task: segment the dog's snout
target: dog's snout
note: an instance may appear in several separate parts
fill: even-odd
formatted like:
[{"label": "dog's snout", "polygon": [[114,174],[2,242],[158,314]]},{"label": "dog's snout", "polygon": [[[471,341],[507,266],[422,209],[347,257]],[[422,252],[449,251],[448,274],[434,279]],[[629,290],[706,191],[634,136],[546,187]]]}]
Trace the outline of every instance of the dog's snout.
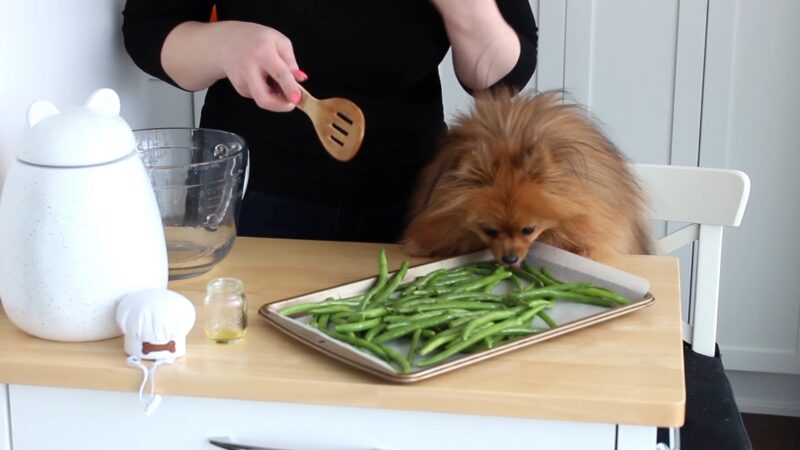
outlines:
[{"label": "dog's snout", "polygon": [[514,264],[518,261],[518,257],[516,253],[507,253],[509,254],[504,254],[501,259],[503,263],[508,264]]}]

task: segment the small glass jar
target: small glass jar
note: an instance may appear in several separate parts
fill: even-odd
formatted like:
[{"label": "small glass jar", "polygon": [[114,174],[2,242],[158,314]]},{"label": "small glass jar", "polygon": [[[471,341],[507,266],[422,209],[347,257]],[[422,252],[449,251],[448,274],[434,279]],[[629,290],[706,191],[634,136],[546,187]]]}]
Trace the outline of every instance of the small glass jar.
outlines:
[{"label": "small glass jar", "polygon": [[245,336],[247,327],[247,302],[242,281],[235,278],[217,278],[208,282],[204,302],[205,324],[205,333],[212,340],[218,343],[234,343]]}]

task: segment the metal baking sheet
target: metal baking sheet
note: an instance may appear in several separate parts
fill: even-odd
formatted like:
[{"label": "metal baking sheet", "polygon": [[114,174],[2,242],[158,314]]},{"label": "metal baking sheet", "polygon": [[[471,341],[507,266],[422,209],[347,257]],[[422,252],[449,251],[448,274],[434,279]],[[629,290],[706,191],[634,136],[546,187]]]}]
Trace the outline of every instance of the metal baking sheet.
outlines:
[{"label": "metal baking sheet", "polygon": [[[258,313],[278,329],[301,342],[333,358],[387,380],[402,383],[410,383],[422,380],[476,363],[487,359],[621,316],[651,305],[655,299],[649,292],[649,282],[644,278],[544,244],[536,243],[526,259],[535,267],[546,267],[555,278],[568,282],[588,282],[614,291],[631,300],[629,305],[607,308],[563,301],[557,302],[548,312],[559,325],[536,334],[526,336],[480,352],[459,354],[437,365],[421,368],[412,367],[410,372],[402,373],[384,361],[367,352],[335,339],[306,324],[310,316],[288,317],[278,313],[283,308],[295,304],[321,302],[328,298],[341,298],[357,295],[369,289],[375,281],[374,277],[282,300],[262,306]],[[493,260],[490,252],[484,251],[416,266],[409,269],[403,283],[440,268],[452,268],[475,262]],[[393,346],[404,354],[407,350],[407,340],[398,340]],[[532,325],[547,328],[538,316]]]}]

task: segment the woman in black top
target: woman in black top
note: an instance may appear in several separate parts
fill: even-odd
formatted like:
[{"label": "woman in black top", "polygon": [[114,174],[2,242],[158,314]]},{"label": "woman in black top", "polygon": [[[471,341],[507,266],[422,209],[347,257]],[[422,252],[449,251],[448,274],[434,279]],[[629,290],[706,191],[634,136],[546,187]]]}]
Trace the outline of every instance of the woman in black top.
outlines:
[{"label": "woman in black top", "polygon": [[[248,141],[251,159],[249,186],[239,221],[239,234],[271,237],[388,242],[397,242],[404,225],[408,201],[418,173],[434,153],[437,138],[445,129],[438,65],[452,45],[456,76],[468,91],[488,88],[501,82],[521,89],[531,77],[536,65],[537,28],[528,0],[350,0],[126,0],[123,31],[127,51],[141,69],[180,88],[192,91],[208,88],[200,126],[235,132]],[[298,81],[317,98],[346,97],[361,107],[366,117],[366,131],[362,147],[354,159],[343,164],[325,153],[306,115],[293,109],[299,98]],[[266,81],[268,75],[279,83],[280,89],[272,89]],[[213,4],[219,20],[209,24]]]}]

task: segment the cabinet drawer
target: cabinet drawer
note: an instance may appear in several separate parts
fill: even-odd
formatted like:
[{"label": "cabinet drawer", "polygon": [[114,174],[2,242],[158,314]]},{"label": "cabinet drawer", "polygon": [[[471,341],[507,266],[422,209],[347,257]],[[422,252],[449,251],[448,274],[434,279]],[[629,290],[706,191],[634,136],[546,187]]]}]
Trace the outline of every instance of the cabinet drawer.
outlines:
[{"label": "cabinet drawer", "polygon": [[10,427],[8,401],[8,385],[0,384],[0,450],[10,450]]},{"label": "cabinet drawer", "polygon": [[157,449],[218,449],[208,443],[208,437],[227,436],[234,442],[295,450],[429,450],[455,449],[462,450],[558,448],[614,449],[616,426],[611,425],[406,411],[173,396],[166,396],[157,411],[149,417],[143,413],[136,394],[117,392],[11,385],[10,394],[13,449],[98,449],[113,448],[118,450],[150,448]]}]

